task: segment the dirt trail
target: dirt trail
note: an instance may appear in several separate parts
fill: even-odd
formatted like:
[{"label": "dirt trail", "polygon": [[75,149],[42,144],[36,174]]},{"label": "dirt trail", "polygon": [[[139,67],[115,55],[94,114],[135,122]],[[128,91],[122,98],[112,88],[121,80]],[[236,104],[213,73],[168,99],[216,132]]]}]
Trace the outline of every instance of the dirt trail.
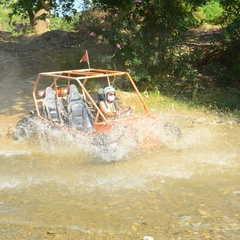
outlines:
[{"label": "dirt trail", "polygon": [[213,44],[221,38],[222,28],[220,25],[212,26],[213,25],[203,24],[202,26],[196,29],[195,28],[193,29],[188,30],[185,36],[185,38],[184,43],[189,46],[196,47],[206,48],[213,45]]}]

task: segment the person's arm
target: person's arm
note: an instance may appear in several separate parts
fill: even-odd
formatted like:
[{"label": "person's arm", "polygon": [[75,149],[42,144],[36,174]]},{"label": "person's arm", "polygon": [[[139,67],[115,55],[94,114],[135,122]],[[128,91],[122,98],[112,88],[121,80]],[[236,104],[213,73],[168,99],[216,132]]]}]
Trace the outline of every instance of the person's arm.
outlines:
[{"label": "person's arm", "polygon": [[102,112],[105,116],[111,117],[116,116],[116,113],[109,113],[104,102],[102,100],[99,105],[99,107]]}]

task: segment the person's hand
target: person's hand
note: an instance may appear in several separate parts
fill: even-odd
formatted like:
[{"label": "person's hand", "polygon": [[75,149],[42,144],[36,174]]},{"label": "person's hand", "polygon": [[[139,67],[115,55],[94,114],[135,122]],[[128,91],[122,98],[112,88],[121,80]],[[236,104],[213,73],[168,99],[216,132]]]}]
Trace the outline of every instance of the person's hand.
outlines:
[{"label": "person's hand", "polygon": [[134,108],[130,106],[127,111],[126,113],[131,114],[133,112]]},{"label": "person's hand", "polygon": [[116,116],[120,116],[122,114],[122,110],[117,110],[116,112]]},{"label": "person's hand", "polygon": [[132,107],[128,107],[117,111],[116,114],[116,116],[125,115],[129,115],[133,112],[134,108]]}]

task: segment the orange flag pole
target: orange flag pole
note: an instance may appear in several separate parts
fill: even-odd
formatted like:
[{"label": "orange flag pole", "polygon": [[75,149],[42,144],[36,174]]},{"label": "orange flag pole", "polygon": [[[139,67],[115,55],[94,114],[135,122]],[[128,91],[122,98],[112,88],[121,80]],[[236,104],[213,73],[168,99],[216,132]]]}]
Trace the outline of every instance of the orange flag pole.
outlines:
[{"label": "orange flag pole", "polygon": [[90,70],[90,64],[89,60],[88,53],[86,50],[86,52],[83,56],[80,61],[80,63],[84,61],[88,63],[88,67]]}]

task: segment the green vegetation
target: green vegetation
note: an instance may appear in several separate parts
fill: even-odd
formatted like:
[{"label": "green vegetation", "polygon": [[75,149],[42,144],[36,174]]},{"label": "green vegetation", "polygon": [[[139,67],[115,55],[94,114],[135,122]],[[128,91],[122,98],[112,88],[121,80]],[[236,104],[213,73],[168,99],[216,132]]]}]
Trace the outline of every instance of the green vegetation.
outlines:
[{"label": "green vegetation", "polygon": [[202,16],[202,20],[205,22],[212,24],[218,24],[220,23],[223,12],[223,8],[218,0],[210,0],[212,1],[208,1],[205,5],[200,5],[202,6],[197,7],[197,12]]},{"label": "green vegetation", "polygon": [[[15,35],[18,35],[26,33],[33,33],[33,31],[30,27],[29,22],[29,20],[16,15],[10,16],[10,10],[5,7],[0,6],[0,25],[2,30],[4,31],[11,32]],[[75,27],[77,23],[75,22],[79,19],[79,15],[81,15],[81,13],[79,13],[75,15],[77,16],[73,16],[72,20],[69,22],[67,19],[53,15],[51,19],[51,25],[50,29],[53,30],[72,31],[74,31]],[[24,24],[22,25],[28,24],[28,28],[26,32],[19,31],[17,34],[16,30],[15,23],[20,24]]]},{"label": "green vegetation", "polygon": [[[48,0],[44,1],[32,0],[25,1],[21,0],[1,0],[0,5],[4,6],[5,8],[9,9],[9,15],[11,23],[14,16],[19,16],[23,20],[28,19],[29,22],[28,22],[31,28],[36,30],[38,25],[41,20],[48,22],[50,22],[51,15],[59,16],[60,13],[66,20],[70,21],[71,19],[71,15],[72,15],[76,14],[76,10],[74,7],[74,0]],[[48,28],[48,24],[46,24],[46,30],[50,30]]]},{"label": "green vegetation", "polygon": [[5,7],[4,7],[0,5],[0,28],[2,31],[13,32],[14,32],[14,25],[13,27],[12,23],[17,22],[22,23],[22,21],[21,17],[17,16],[14,16],[12,19],[12,21],[9,17],[10,10]]},{"label": "green vegetation", "polygon": [[73,31],[75,30],[75,24],[74,19],[70,22],[69,23],[66,19],[58,17],[57,18],[56,16],[51,19],[51,25],[50,29],[53,30],[71,31]]}]

